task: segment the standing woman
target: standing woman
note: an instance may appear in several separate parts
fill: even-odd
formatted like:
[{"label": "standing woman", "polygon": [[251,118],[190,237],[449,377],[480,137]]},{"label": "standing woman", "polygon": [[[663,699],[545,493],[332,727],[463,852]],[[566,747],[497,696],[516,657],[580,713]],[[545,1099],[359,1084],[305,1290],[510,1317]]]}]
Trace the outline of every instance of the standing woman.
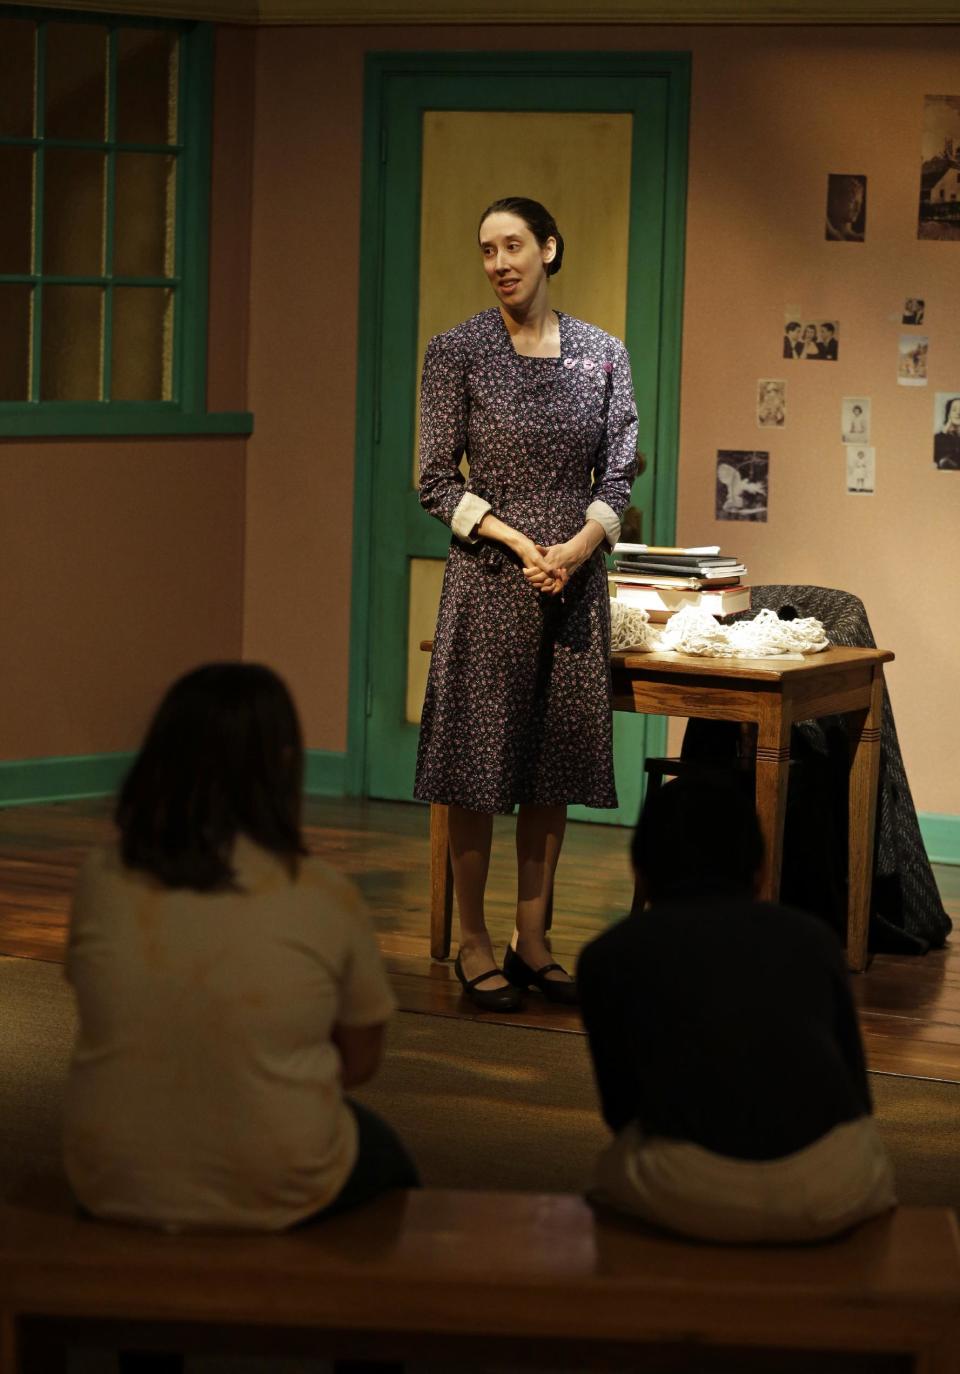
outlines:
[{"label": "standing woman", "polygon": [[[494,202],[481,217],[478,233],[482,262],[499,304],[431,340],[425,355],[421,396],[420,497],[423,507],[452,528],[421,727],[415,797],[449,806],[451,860],[461,922],[456,974],[476,1005],[497,1011],[515,1008],[521,988],[535,986],[551,1000],[575,1003],[576,984],[551,958],[544,927],[569,804],[616,807],[612,757],[609,602],[602,547],[615,544],[636,469],[637,421],[628,354],[622,343],[599,329],[550,308],[548,281],[561,267],[564,243],[552,215],[533,199],[510,198]],[[516,840],[518,875],[516,927],[500,972],[484,920],[484,900],[494,813],[510,813],[518,805]],[[459,470],[464,454],[471,465],[468,481]]]}]

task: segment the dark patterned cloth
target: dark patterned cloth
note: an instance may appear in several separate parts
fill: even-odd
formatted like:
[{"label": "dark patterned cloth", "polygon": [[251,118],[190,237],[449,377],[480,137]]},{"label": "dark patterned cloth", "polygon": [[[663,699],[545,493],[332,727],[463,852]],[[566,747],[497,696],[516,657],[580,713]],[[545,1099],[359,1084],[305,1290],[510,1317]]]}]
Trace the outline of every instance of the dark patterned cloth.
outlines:
[{"label": "dark patterned cloth", "polygon": [[[900,749],[889,694],[884,686],[870,934],[871,949],[918,954],[943,945],[953,926],[942,904],[924,844]],[[751,619],[759,610],[770,608],[782,619],[813,616],[820,620],[831,643],[843,647],[877,647],[863,604],[856,596],[839,590],[801,585],[764,585],[751,588],[751,610],[730,619]],[[847,736],[839,722],[829,717],[794,725],[791,755],[825,765],[814,773],[811,795],[796,807],[796,821],[809,837],[812,816],[831,811],[831,793],[839,800],[833,809],[841,824],[846,815]],[[695,721],[683,746],[686,758],[714,752],[721,736],[714,722]],[[840,846],[836,866],[845,882],[846,855],[842,832],[834,837]],[[788,900],[812,907],[795,893]],[[805,865],[823,877],[806,854]],[[794,824],[788,797],[788,825]],[[845,910],[845,891],[840,895]]]},{"label": "dark patterned cloth", "polygon": [[[415,797],[485,812],[509,812],[516,803],[615,805],[610,698],[610,619],[605,564],[600,550],[572,577],[561,598],[542,595],[525,581],[519,561],[501,544],[481,539],[470,542],[469,527],[453,538],[446,566],[420,733]],[[563,542],[582,529],[590,503],[603,502],[617,518],[627,506],[636,465],[637,422],[628,354],[621,343],[601,330],[560,313],[560,358],[518,356],[498,308],[493,308],[430,340],[425,357],[421,393],[420,500],[426,510],[456,529],[466,494],[488,504],[494,515],[543,546]],[[458,468],[464,453],[470,462],[468,482]]]}]

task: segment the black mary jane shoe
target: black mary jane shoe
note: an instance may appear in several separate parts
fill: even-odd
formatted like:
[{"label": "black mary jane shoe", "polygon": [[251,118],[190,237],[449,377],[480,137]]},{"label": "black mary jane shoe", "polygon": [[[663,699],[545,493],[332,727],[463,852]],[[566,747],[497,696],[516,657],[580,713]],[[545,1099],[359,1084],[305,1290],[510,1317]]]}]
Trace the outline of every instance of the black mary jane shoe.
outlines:
[{"label": "black mary jane shoe", "polygon": [[551,971],[566,972],[559,963],[553,962],[547,964],[537,970],[532,969],[511,946],[507,946],[503,964],[503,974],[513,986],[519,989],[536,988],[550,1001],[567,1006],[574,1006],[579,1004],[576,982],[552,979],[547,976]]},{"label": "black mary jane shoe", "polygon": [[489,979],[499,976],[505,976],[501,970],[495,967],[470,980],[465,977],[461,962],[461,956],[459,951],[454,966],[456,975],[462,986],[465,994],[477,1007],[484,1010],[505,1012],[519,1009],[522,1000],[520,991],[508,981],[508,986],[494,989],[483,989],[479,985]]}]

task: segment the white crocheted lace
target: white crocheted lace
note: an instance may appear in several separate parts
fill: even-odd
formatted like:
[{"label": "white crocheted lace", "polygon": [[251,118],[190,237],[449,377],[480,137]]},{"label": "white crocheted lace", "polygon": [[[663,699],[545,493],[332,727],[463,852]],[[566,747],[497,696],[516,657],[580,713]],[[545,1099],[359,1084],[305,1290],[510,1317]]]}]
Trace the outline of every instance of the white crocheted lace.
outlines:
[{"label": "white crocheted lace", "polygon": [[611,647],[615,650],[638,649],[649,649],[653,647],[649,641],[652,628],[649,622],[649,615],[645,610],[626,606],[623,602],[611,598]]},{"label": "white crocheted lace", "polygon": [[724,625],[707,612],[689,605],[681,608],[661,627],[652,626],[645,611],[629,607],[611,599],[612,645],[613,649],[670,650],[698,656],[727,657],[796,657],[826,649],[829,645],[822,623],[813,617],[782,621],[768,608],[761,609],[755,618]]}]

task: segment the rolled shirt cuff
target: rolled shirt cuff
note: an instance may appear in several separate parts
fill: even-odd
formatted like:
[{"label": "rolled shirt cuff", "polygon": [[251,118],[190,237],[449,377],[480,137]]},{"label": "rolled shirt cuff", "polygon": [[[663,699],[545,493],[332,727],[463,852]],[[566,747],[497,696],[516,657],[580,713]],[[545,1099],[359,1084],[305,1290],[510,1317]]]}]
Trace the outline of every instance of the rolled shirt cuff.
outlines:
[{"label": "rolled shirt cuff", "polygon": [[454,512],[451,522],[451,528],[454,535],[464,542],[471,543],[477,542],[473,532],[476,526],[486,513],[492,509],[490,503],[473,493],[468,492],[463,495]]},{"label": "rolled shirt cuff", "polygon": [[621,530],[621,521],[612,508],[605,502],[601,500],[594,500],[587,508],[585,514],[585,520],[595,520],[603,527],[607,545],[612,549],[619,539]]}]

